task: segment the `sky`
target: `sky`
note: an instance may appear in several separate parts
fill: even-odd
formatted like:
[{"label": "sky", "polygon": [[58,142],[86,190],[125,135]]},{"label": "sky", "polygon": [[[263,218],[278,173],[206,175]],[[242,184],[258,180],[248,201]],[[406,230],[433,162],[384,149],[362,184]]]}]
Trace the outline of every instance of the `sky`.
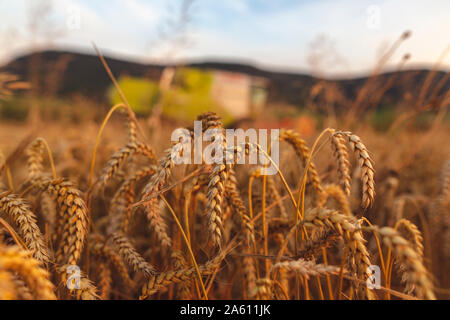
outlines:
[{"label": "sky", "polygon": [[[350,74],[363,74],[369,72],[387,49],[406,30],[411,30],[411,37],[404,41],[389,61],[386,68],[394,68],[406,53],[412,55],[406,67],[432,67],[450,44],[450,0],[425,1],[421,0],[296,0],[194,0],[182,16],[183,0],[0,0],[0,44],[3,49],[0,55],[0,64],[36,48],[68,49],[93,54],[92,42],[96,43],[106,55],[144,62],[150,62],[215,60],[250,63],[258,67],[274,70],[315,73],[327,76]],[[450,53],[442,59],[441,69],[448,70],[450,66]],[[53,4],[40,10],[38,4],[46,2]]]}]

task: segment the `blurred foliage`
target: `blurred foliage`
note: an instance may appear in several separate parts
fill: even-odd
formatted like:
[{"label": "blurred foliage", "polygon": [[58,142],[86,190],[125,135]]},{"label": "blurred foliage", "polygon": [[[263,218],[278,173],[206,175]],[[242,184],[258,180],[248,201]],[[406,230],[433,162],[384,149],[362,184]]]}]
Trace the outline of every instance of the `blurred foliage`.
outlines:
[{"label": "blurred foliage", "polygon": [[23,121],[27,118],[30,107],[26,100],[21,98],[14,97],[4,101],[0,101],[0,118],[5,119],[19,121]]},{"label": "blurred foliage", "polygon": [[[161,93],[156,82],[149,80],[127,76],[120,78],[119,85],[127,98],[132,108],[138,115],[145,116],[149,115],[153,107],[158,103],[162,103],[163,115],[171,119],[183,122],[190,122],[196,119],[198,114],[208,111],[214,111],[221,115],[225,125],[231,122],[233,119],[230,114],[226,112],[216,103],[212,100],[211,93],[212,81],[213,77],[211,72],[190,68],[181,68],[176,71],[171,88],[165,92]],[[122,101],[113,86],[109,92],[111,104],[116,104]]]},{"label": "blurred foliage", "polygon": [[174,80],[173,87],[165,93],[162,101],[163,107],[163,114],[170,118],[182,121],[191,121],[195,120],[198,114],[209,111],[214,111],[222,116],[222,122],[226,125],[233,121],[232,116],[228,113],[215,102],[213,100],[211,96],[211,90],[213,77],[211,72],[198,70],[191,68],[182,68],[177,71]]},{"label": "blurred foliage", "polygon": [[0,102],[0,119],[19,121],[24,121],[28,118],[31,108],[34,107],[38,110],[40,119],[44,121],[54,121],[76,123],[82,123],[89,120],[100,120],[104,115],[105,109],[101,108],[97,105],[85,99],[78,98],[70,99],[63,99],[44,97],[37,98],[30,96],[15,96]]},{"label": "blurred foliage", "polygon": [[426,111],[420,114],[413,119],[414,123],[414,127],[420,130],[429,130],[434,122],[436,118],[436,112]]},{"label": "blurred foliage", "polygon": [[[158,85],[154,82],[149,80],[127,76],[119,78],[119,85],[134,112],[138,115],[145,116],[149,115],[153,106],[154,106],[159,97],[159,92]],[[122,102],[122,101],[116,89],[111,85],[108,95],[112,105],[114,105]]]},{"label": "blurred foliage", "polygon": [[380,131],[384,131],[388,130],[395,120],[398,115],[398,114],[394,106],[384,106],[386,107],[379,108],[374,112],[372,117],[371,117],[370,121],[375,130]]}]

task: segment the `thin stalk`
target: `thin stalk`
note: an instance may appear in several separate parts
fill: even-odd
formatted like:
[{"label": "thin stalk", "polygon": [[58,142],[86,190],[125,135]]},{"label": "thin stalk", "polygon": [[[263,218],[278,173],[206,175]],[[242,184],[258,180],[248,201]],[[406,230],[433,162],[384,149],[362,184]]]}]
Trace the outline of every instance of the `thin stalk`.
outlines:
[{"label": "thin stalk", "polygon": [[9,166],[6,165],[6,171],[7,179],[9,188],[13,193],[14,191],[14,187],[11,171],[9,167]]},{"label": "thin stalk", "polygon": [[0,223],[11,235],[14,240],[17,244],[17,245],[21,247],[25,250],[29,250],[28,249],[26,245],[17,234],[14,230],[4,219],[0,218]]},{"label": "thin stalk", "polygon": [[101,136],[105,127],[111,116],[114,112],[115,111],[120,108],[126,108],[126,107],[123,103],[119,103],[119,104],[114,105],[109,111],[103,122],[97,135],[96,141],[92,157],[90,169],[89,182],[89,188],[91,188],[93,183],[93,177],[95,165],[96,155]]},{"label": "thin stalk", "polygon": [[195,267],[200,284],[204,295],[204,300],[208,300],[207,292],[204,285],[199,268],[194,255],[189,241],[184,231],[182,226],[173,209],[167,201],[164,196],[160,195],[160,197],[166,205],[167,206],[175,221],[182,235],[187,246],[193,263]]},{"label": "thin stalk", "polygon": [[45,139],[42,139],[42,141],[46,149],[48,156],[52,172],[52,176],[54,180],[55,179],[57,178],[56,173],[53,157],[51,151],[47,142]]}]

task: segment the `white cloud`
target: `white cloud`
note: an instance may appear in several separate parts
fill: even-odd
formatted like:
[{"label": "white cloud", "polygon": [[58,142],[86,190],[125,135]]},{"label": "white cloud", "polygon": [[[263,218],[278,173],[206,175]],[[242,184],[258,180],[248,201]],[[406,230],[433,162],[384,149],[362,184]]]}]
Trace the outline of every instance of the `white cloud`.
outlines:
[{"label": "white cloud", "polygon": [[[405,2],[396,0],[375,0],[369,1],[329,0],[302,2],[292,5],[280,5],[274,10],[255,10],[255,2],[236,0],[222,2],[198,0],[193,11],[193,27],[191,35],[193,46],[184,48],[179,54],[187,58],[214,57],[240,59],[254,62],[260,65],[295,70],[308,70],[307,58],[310,43],[320,34],[324,34],[335,43],[336,50],[349,63],[337,65],[329,70],[330,73],[355,72],[367,71],[375,64],[380,45],[394,42],[404,30],[412,30],[412,37],[404,42],[392,59],[390,64],[395,64],[405,52],[412,53],[411,65],[433,64],[449,43],[450,25],[449,20],[450,2],[445,0],[434,0],[433,4],[417,0]],[[67,31],[53,42],[57,45],[86,48],[92,52],[90,42],[94,41],[101,47],[117,54],[145,58],[165,53],[164,45],[149,52],[149,44],[157,35],[158,27],[168,15],[167,8],[169,4],[175,7],[180,1],[157,0],[153,1],[137,0],[115,0],[90,2],[86,0],[56,0],[54,6],[56,19],[64,28],[67,17],[67,7],[78,6],[81,12],[81,29]],[[13,26],[23,35],[8,43],[4,57],[30,46],[26,35],[25,0],[6,3],[0,2],[3,30]],[[367,9],[371,4],[380,7],[380,29],[367,28]],[[450,56],[443,63],[450,68]],[[271,5],[260,1],[258,5]]]},{"label": "white cloud", "polygon": [[[222,53],[221,56],[229,55],[253,59],[263,64],[275,66],[286,69],[308,69],[307,58],[309,45],[319,34],[324,34],[335,43],[338,52],[348,63],[340,64],[329,70],[330,73],[353,73],[369,71],[375,64],[379,56],[380,45],[391,44],[406,30],[412,30],[412,37],[403,43],[391,60],[389,66],[396,64],[406,52],[413,54],[409,65],[433,64],[442,51],[449,45],[449,39],[444,36],[450,34],[450,26],[448,14],[450,10],[450,2],[436,0],[432,5],[418,1],[401,2],[396,0],[370,1],[325,0],[299,4],[295,7],[257,15],[249,13],[245,18],[232,20],[223,28],[204,28],[202,37],[197,38],[197,45],[190,54],[197,57],[215,55]],[[380,26],[379,30],[369,28],[367,24],[368,16],[367,8],[375,3],[380,9]],[[450,62],[448,58],[443,65],[450,67]]]},{"label": "white cloud", "polygon": [[155,26],[161,17],[161,8],[155,5],[148,2],[141,1],[135,0],[120,0],[120,6],[124,8],[126,12],[121,12],[127,15],[130,19],[137,20],[141,20],[139,21],[144,22],[149,26]]}]

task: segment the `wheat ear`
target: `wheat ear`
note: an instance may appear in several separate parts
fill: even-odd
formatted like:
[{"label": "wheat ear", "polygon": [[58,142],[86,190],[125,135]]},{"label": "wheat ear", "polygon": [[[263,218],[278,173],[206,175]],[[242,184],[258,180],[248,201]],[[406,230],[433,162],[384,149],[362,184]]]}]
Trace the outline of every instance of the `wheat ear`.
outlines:
[{"label": "wheat ear", "polygon": [[176,144],[173,147],[165,151],[165,156],[159,161],[159,165],[155,173],[151,178],[148,184],[144,188],[142,194],[142,200],[146,201],[145,209],[150,226],[154,231],[163,248],[169,248],[172,242],[170,237],[168,236],[166,223],[161,215],[159,204],[159,198],[155,194],[159,192],[171,175],[171,171],[175,164],[174,159],[180,151]]},{"label": "wheat ear", "polygon": [[209,177],[210,180],[207,189],[207,203],[206,210],[208,218],[208,226],[210,239],[213,245],[217,247],[221,247],[223,229],[222,214],[222,209],[221,207],[225,190],[225,183],[228,177],[230,166],[225,164],[226,142],[220,117],[213,113],[207,113],[200,116],[199,119],[203,122],[205,130],[217,130],[221,132],[214,137],[216,143],[221,143],[222,149],[221,159],[214,167]]},{"label": "wheat ear", "polygon": [[277,269],[281,269],[292,272],[295,272],[301,275],[307,279],[311,276],[328,275],[334,275],[340,273],[340,267],[324,265],[325,264],[317,264],[312,261],[307,261],[303,259],[299,259],[294,261],[286,261],[277,263],[272,266],[270,272],[272,272]]},{"label": "wheat ear", "polygon": [[441,175],[441,189],[437,199],[433,201],[436,212],[433,214],[438,216],[436,220],[442,221],[442,226],[444,227],[443,242],[444,240],[443,250],[443,254],[447,261],[450,257],[450,213],[448,209],[450,202],[450,160],[448,160],[444,166]]},{"label": "wheat ear", "polygon": [[[340,213],[336,211],[323,208],[315,208],[305,212],[304,223],[307,226],[322,227],[326,226],[335,230],[342,235],[351,252],[350,261],[350,266],[356,273],[359,279],[366,281],[371,274],[369,267],[371,266],[369,254],[365,245],[365,241],[363,237],[362,232],[357,230],[357,226],[356,219]],[[375,295],[366,285],[363,291],[360,286],[358,286],[358,292],[364,297],[371,299],[375,299]]]},{"label": "wheat ear", "polygon": [[111,263],[119,274],[122,280],[126,287],[131,288],[135,285],[133,281],[129,276],[127,268],[122,259],[112,248],[105,244],[97,241],[96,241],[91,249],[92,253]]},{"label": "wheat ear", "polygon": [[99,280],[98,282],[100,294],[99,295],[102,300],[108,300],[110,296],[112,287],[112,273],[107,263],[101,261],[98,265],[98,274]]},{"label": "wheat ear", "polygon": [[92,282],[83,271],[77,270],[77,277],[69,278],[71,272],[70,267],[73,265],[64,265],[56,268],[60,275],[63,283],[68,286],[70,294],[74,296],[78,300],[96,300],[100,298],[97,293],[97,289]]},{"label": "wheat ear", "polygon": [[[406,219],[402,219],[397,222],[397,229],[400,235],[411,243],[419,258],[423,261],[423,254],[424,250],[422,234],[416,225]],[[402,273],[402,282],[406,284],[405,293],[411,294],[415,291],[415,287],[411,280],[407,271],[408,268],[400,261],[400,265],[399,267]]]},{"label": "wheat ear", "polygon": [[137,182],[147,177],[152,175],[156,172],[156,168],[152,165],[151,167],[145,168],[137,172],[127,179],[120,187],[116,192],[113,197],[111,201],[111,211],[113,216],[112,220],[117,221],[117,225],[112,226],[115,233],[120,226],[121,232],[126,233],[128,229],[130,219],[133,211],[131,207],[130,207],[134,200],[135,194],[134,187]]},{"label": "wheat ear", "polygon": [[46,192],[41,193],[40,204],[40,210],[41,214],[44,218],[49,227],[48,232],[50,234],[54,234],[54,228],[56,224],[57,216],[57,210],[56,205],[52,198],[50,194]]},{"label": "wheat ear", "polygon": [[14,272],[22,278],[30,289],[36,299],[49,300],[55,300],[54,287],[50,281],[48,272],[42,268],[41,262],[30,256],[28,252],[15,247],[7,247],[0,245],[0,272],[5,271]]},{"label": "wheat ear", "polygon": [[261,300],[272,300],[274,295],[273,291],[274,284],[273,280],[272,280],[268,278],[264,278],[260,279],[256,279],[255,287],[249,293],[250,297],[254,298],[258,298]]},{"label": "wheat ear", "polygon": [[[295,152],[302,162],[303,166],[306,167],[310,156],[310,149],[306,146],[306,142],[302,139],[300,137],[298,133],[294,131],[290,130],[286,130],[281,132],[279,137],[280,141],[284,141],[291,145]],[[316,194],[320,195],[322,192],[321,180],[316,168],[315,164],[310,160],[308,171],[308,177],[311,182]]]},{"label": "wheat ear", "polygon": [[287,218],[288,216],[287,212],[280,195],[276,187],[274,179],[272,176],[267,176],[267,181],[268,191],[270,196],[274,203],[275,201],[280,211],[280,216],[283,218]]},{"label": "wheat ear", "polygon": [[154,267],[147,262],[136,250],[128,239],[124,236],[117,233],[113,235],[113,240],[116,247],[119,253],[127,264],[133,268],[135,272],[141,272],[148,278],[155,275],[156,271]]},{"label": "wheat ear", "polygon": [[359,165],[362,171],[362,198],[362,207],[366,209],[372,206],[374,201],[375,191],[374,173],[373,162],[365,145],[364,145],[359,137],[350,132],[342,132],[347,138],[353,150],[358,158]]},{"label": "wheat ear", "polygon": [[28,166],[28,174],[31,181],[37,178],[42,174],[43,170],[43,166],[45,147],[43,138],[38,138],[33,141],[27,150],[27,154],[28,158],[27,162]]},{"label": "wheat ear", "polygon": [[18,298],[18,294],[16,290],[16,285],[14,281],[14,277],[12,273],[6,270],[4,270],[0,268],[0,300],[15,300]]},{"label": "wheat ear", "polygon": [[36,222],[36,217],[24,200],[13,194],[3,193],[0,196],[0,209],[7,213],[9,217],[13,220],[18,227],[28,249],[31,251],[34,258],[45,263],[49,261],[49,257],[48,248],[46,247],[44,239],[40,230]]},{"label": "wheat ear", "polygon": [[132,117],[128,116],[127,127],[127,138],[129,143],[135,143],[137,139],[137,128],[135,120]]},{"label": "wheat ear", "polygon": [[155,157],[154,150],[147,145],[143,143],[128,143],[128,144],[113,154],[103,170],[102,174],[99,180],[99,187],[102,189],[115,174],[118,170],[120,166],[126,162],[128,158],[136,154],[143,155],[154,161]]},{"label": "wheat ear", "polygon": [[302,244],[298,253],[298,256],[304,259],[311,259],[315,256],[323,253],[323,248],[327,248],[331,246],[335,242],[339,235],[332,229],[328,229],[314,234],[308,239],[302,242]]},{"label": "wheat ear", "polygon": [[[188,266],[186,261],[181,252],[177,250],[174,250],[171,255],[171,258],[173,262],[174,269],[177,270],[182,270],[186,268]],[[187,300],[191,299],[191,281],[187,282],[183,282],[179,284],[179,286],[178,295],[181,300]]]},{"label": "wheat ear", "polygon": [[[243,265],[244,273],[245,280],[247,285],[247,291],[250,293],[255,288],[256,284],[256,278],[257,280],[255,262],[253,258],[250,256],[245,256],[242,261]],[[252,254],[250,247],[247,247],[247,252],[245,252],[249,255]]]},{"label": "wheat ear", "polygon": [[382,237],[383,243],[392,249],[399,262],[404,266],[405,274],[405,280],[407,280],[408,286],[413,287],[417,297],[434,300],[436,298],[433,291],[433,285],[428,272],[422,263],[422,259],[410,242],[403,238],[398,231],[389,227],[380,228],[376,226],[373,226],[366,229],[374,231]]},{"label": "wheat ear", "polygon": [[334,156],[336,160],[338,169],[338,177],[342,188],[347,196],[349,196],[351,191],[351,184],[350,167],[349,158],[346,145],[345,143],[345,139],[342,134],[336,133],[331,135],[331,144],[333,151]]},{"label": "wheat ear", "polygon": [[444,166],[442,170],[441,177],[441,185],[440,196],[442,199],[442,201],[447,201],[449,200],[450,192],[450,160],[448,160]]},{"label": "wheat ear", "polygon": [[[189,281],[193,279],[197,276],[195,267],[182,269],[164,272],[157,275],[153,277],[143,286],[142,291],[141,299],[145,299],[150,296],[154,294],[164,288],[172,284]],[[212,274],[220,264],[224,257],[224,252],[213,259],[209,261],[202,265],[199,265],[199,271],[203,276]]]},{"label": "wheat ear", "polygon": [[241,223],[245,230],[249,243],[254,243],[255,239],[254,236],[254,232],[253,225],[250,219],[248,212],[242,199],[239,191],[237,185],[237,181],[233,170],[230,170],[230,174],[228,179],[226,183],[226,187],[225,194],[234,210],[239,216]]},{"label": "wheat ear", "polygon": [[57,262],[60,264],[76,265],[81,255],[87,234],[87,211],[84,200],[82,198],[79,190],[75,188],[71,182],[58,179],[54,180],[46,180],[41,183],[41,189],[48,191],[56,201],[59,211],[58,221],[59,227],[62,231],[61,237],[61,242],[56,254]]},{"label": "wheat ear", "polygon": [[12,278],[14,283],[15,289],[17,293],[18,299],[23,300],[33,300],[33,295],[30,289],[24,281],[18,276],[13,276]]},{"label": "wheat ear", "polygon": [[340,186],[333,184],[328,184],[330,185],[325,185],[323,189],[325,191],[321,195],[318,202],[320,206],[324,206],[329,198],[333,199],[336,202],[338,211],[349,216],[352,216],[352,213],[350,207],[349,201],[346,195]]}]

